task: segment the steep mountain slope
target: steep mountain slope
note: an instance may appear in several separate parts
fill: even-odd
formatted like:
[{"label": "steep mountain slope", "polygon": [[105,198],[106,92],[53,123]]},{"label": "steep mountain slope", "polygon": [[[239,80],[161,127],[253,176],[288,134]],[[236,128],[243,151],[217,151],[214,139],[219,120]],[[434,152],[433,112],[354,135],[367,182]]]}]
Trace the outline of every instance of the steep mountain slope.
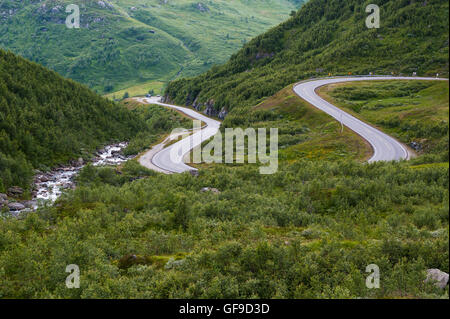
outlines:
[{"label": "steep mountain slope", "polygon": [[[247,40],[285,19],[291,11],[299,7],[304,1],[284,0],[219,0],[202,2],[190,0],[117,0],[104,1],[82,0],[6,0],[0,2],[0,48],[5,48],[56,71],[62,75],[83,83],[101,92],[108,93],[143,82],[160,81],[167,81],[179,75],[192,76],[210,68],[212,64],[222,63]],[[80,29],[68,29],[65,25],[66,18],[69,14],[64,11],[68,4],[76,4],[80,6]]]},{"label": "steep mountain slope", "polygon": [[[439,73],[443,76],[448,76],[448,37],[449,21],[448,16],[449,2],[444,0],[416,1],[381,0],[377,1],[343,0],[311,0],[300,9],[294,16],[284,23],[255,38],[234,55],[225,65],[214,67],[206,73],[194,78],[177,80],[171,83],[166,90],[167,98],[175,102],[203,108],[202,104],[209,101],[210,113],[216,114],[223,107],[230,109],[258,104],[264,97],[270,96],[289,84],[309,77],[352,73],[357,74],[389,74],[394,73],[426,75]],[[368,3],[377,3],[380,7],[381,28],[377,29],[368,29],[365,24],[366,16],[365,9]]]},{"label": "steep mountain slope", "polygon": [[69,160],[93,150],[101,144],[115,140],[121,140],[132,137],[145,123],[135,114],[99,96],[87,88],[70,80],[66,80],[54,72],[48,70],[43,67],[7,52],[0,50],[0,193],[10,186],[17,185],[28,188],[33,168],[44,168]]}]

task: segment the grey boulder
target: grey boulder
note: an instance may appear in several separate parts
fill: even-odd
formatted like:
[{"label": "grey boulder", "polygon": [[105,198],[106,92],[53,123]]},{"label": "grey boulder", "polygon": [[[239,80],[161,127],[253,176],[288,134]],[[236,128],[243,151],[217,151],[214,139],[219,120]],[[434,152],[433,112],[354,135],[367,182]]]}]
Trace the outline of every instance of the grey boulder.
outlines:
[{"label": "grey boulder", "polygon": [[199,176],[199,174],[198,170],[191,170],[188,172],[192,175],[190,176],[197,177]]},{"label": "grey boulder", "polygon": [[446,273],[438,269],[428,269],[427,272],[427,277],[425,281],[426,282],[434,282],[436,287],[443,289],[445,289],[446,285],[448,284],[449,278],[449,274]]},{"label": "grey boulder", "polygon": [[22,195],[24,191],[23,190],[23,189],[17,186],[15,186],[8,189],[8,194],[12,196],[18,196]]},{"label": "grey boulder", "polygon": [[8,205],[8,209],[9,207],[10,211],[20,211],[25,209],[26,208],[23,204],[15,202],[13,203],[9,203]]}]

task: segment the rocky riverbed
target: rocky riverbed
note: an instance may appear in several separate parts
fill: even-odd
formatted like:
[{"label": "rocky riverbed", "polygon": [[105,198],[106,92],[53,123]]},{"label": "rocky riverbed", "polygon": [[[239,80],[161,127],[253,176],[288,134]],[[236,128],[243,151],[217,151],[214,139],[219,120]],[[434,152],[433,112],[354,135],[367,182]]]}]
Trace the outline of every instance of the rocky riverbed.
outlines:
[{"label": "rocky riverbed", "polygon": [[[5,194],[0,194],[0,207],[7,206],[13,215],[17,215],[22,212],[35,210],[42,204],[49,201],[52,203],[61,195],[64,190],[75,188],[75,178],[79,172],[85,165],[84,160],[81,158],[65,166],[60,166],[48,172],[37,172],[34,179],[34,188],[32,194],[33,199],[29,201],[11,201],[10,197],[19,196],[24,192],[20,188],[16,187],[11,188],[8,193],[9,197]],[[127,147],[128,142],[116,143],[118,144],[109,145],[96,152],[91,164],[94,166],[118,165],[133,158],[133,156],[127,157],[122,154],[122,150]]]}]

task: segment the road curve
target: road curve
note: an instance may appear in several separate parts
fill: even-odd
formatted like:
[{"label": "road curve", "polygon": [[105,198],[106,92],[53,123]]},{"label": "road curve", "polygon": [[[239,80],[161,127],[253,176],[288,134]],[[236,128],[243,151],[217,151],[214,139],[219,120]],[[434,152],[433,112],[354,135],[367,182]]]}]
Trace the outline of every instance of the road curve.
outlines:
[{"label": "road curve", "polygon": [[155,97],[151,98],[137,98],[138,102],[150,104],[155,104],[171,108],[179,111],[194,119],[199,120],[205,123],[201,130],[198,130],[194,132],[189,136],[167,147],[155,152],[155,148],[153,148],[141,157],[140,163],[144,166],[153,169],[155,165],[164,173],[179,173],[198,170],[185,164],[183,161],[184,156],[190,152],[194,148],[213,136],[218,132],[221,122],[210,118],[189,108],[169,104],[161,103],[159,98]]},{"label": "road curve", "polygon": [[[358,134],[367,141],[372,146],[374,153],[369,162],[409,159],[409,153],[406,147],[396,140],[388,135],[347,113],[321,98],[316,92],[319,87],[335,83],[359,81],[388,80],[447,80],[449,79],[418,77],[367,76],[341,77],[304,81],[294,86],[294,92],[299,96],[314,106],[328,114]],[[159,98],[153,97],[151,98],[136,98],[136,100],[142,103],[162,105],[179,111],[194,119],[204,122],[206,125],[189,136],[165,148],[164,145],[168,140],[154,147],[143,155],[140,159],[140,164],[148,168],[165,173],[180,173],[196,169],[185,164],[183,160],[184,156],[197,146],[217,133],[221,124],[219,121],[210,118],[189,108],[169,104],[161,103]]]},{"label": "road curve", "polygon": [[294,92],[299,96],[317,108],[325,112],[358,134],[367,141],[372,146],[374,153],[369,162],[409,159],[409,153],[406,147],[396,140],[388,135],[347,113],[321,98],[315,91],[322,86],[337,83],[359,81],[388,80],[447,80],[449,79],[418,77],[404,77],[382,76],[359,76],[357,77],[342,77],[322,79],[302,82],[294,86]]}]

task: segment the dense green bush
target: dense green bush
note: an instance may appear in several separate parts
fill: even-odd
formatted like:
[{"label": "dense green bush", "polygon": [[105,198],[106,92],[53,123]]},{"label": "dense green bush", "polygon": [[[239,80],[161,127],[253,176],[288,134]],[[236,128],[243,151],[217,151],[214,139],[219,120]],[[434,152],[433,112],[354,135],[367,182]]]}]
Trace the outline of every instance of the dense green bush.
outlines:
[{"label": "dense green bush", "polygon": [[[21,219],[7,219],[0,223],[0,296],[6,298],[54,297],[61,298],[318,298],[396,297],[448,298],[448,288],[442,291],[424,283],[426,268],[438,268],[448,273],[449,246],[448,219],[448,167],[436,166],[416,168],[405,162],[397,163],[360,164],[346,161],[334,162],[302,161],[284,166],[274,175],[259,175],[257,167],[247,166],[233,167],[221,166],[201,170],[199,177],[194,178],[189,174],[163,175],[140,170],[136,162],[130,161],[119,173],[111,168],[85,167],[80,175],[78,189],[67,194],[52,208],[44,208]],[[74,263],[81,268],[81,289],[65,289],[65,266]],[[381,269],[381,288],[370,290],[365,287],[366,265],[376,263]],[[206,186],[219,188],[220,194],[199,191]],[[149,177],[130,182],[143,175]]]}]

